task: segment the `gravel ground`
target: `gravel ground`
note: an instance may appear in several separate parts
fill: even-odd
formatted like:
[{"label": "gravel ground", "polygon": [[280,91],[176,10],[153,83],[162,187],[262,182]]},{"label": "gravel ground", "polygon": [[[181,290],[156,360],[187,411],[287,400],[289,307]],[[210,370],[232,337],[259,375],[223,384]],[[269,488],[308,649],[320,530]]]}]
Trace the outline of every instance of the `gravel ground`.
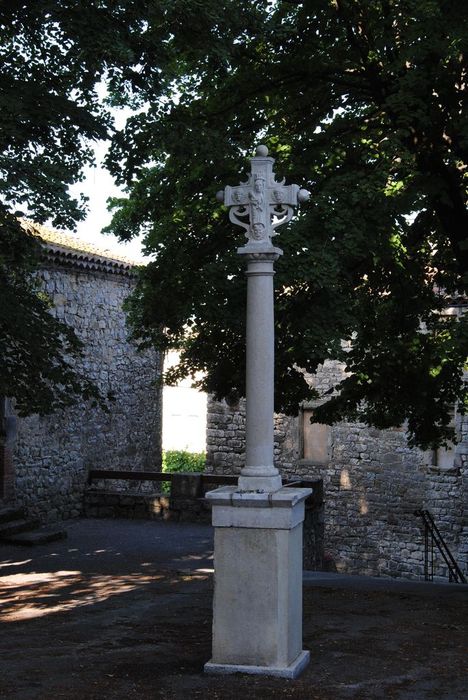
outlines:
[{"label": "gravel ground", "polygon": [[304,648],[311,650],[311,664],[296,681],[244,675],[206,676],[202,665],[211,657],[212,531],[208,526],[120,520],[79,520],[68,523],[68,540],[34,548],[0,546],[0,660],[0,697],[17,700],[42,700],[60,698],[71,700],[189,699],[202,698],[298,698],[323,700],[395,698],[399,700],[468,700],[467,638],[468,586],[402,583],[379,579],[307,573],[304,588]]}]

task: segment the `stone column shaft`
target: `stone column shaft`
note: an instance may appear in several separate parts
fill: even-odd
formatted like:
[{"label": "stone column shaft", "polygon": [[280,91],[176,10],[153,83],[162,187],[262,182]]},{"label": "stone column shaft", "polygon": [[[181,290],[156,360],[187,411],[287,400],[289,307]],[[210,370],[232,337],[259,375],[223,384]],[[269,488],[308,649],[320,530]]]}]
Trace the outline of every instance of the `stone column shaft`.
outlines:
[{"label": "stone column shaft", "polygon": [[269,474],[268,468],[273,465],[273,413],[274,391],[274,324],[273,301],[273,260],[249,260],[246,274],[248,278],[247,302],[246,357],[246,398],[248,419],[246,429],[246,467],[251,475],[265,476]]},{"label": "stone column shaft", "polygon": [[[246,459],[239,483],[241,488],[252,489],[274,490],[281,487],[278,471],[273,465],[274,423],[274,317],[273,264],[281,251],[268,253],[247,254],[247,318],[246,341]],[[252,477],[257,477],[254,483]],[[243,479],[248,477],[248,482]]]}]

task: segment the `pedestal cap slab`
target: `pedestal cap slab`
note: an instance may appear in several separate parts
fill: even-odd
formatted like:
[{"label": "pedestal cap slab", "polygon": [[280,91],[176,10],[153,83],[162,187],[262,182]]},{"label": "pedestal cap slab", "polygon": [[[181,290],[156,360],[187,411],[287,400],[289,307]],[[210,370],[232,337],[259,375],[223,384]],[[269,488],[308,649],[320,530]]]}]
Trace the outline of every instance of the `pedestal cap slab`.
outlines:
[{"label": "pedestal cap slab", "polygon": [[312,493],[312,489],[304,488],[283,488],[272,493],[261,493],[254,491],[238,491],[236,487],[224,486],[206,494],[206,499],[213,505],[213,514],[212,523],[214,527],[232,527],[266,529],[292,529],[304,520],[304,501]]}]

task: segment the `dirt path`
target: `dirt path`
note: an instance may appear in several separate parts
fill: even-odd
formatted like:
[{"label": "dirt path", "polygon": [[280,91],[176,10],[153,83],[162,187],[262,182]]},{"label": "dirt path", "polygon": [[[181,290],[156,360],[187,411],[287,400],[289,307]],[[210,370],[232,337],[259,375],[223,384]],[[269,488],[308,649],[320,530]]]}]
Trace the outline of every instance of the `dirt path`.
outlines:
[{"label": "dirt path", "polygon": [[[304,592],[304,646],[311,651],[311,665],[298,681],[238,675],[221,677],[204,675],[203,664],[210,658],[212,577],[203,571],[209,561],[210,534],[206,529],[192,530],[187,526],[164,531],[165,524],[128,525],[112,522],[94,527],[83,521],[80,535],[78,522],[71,527],[69,540],[37,550],[0,549],[3,566],[0,572],[0,660],[0,697],[18,700],[62,698],[69,700],[189,699],[196,698],[302,698],[323,700],[395,698],[399,700],[467,700],[467,588],[424,586],[419,590],[372,590],[372,583],[363,589],[358,586],[306,585]],[[154,542],[159,539],[159,555],[154,554]],[[153,561],[147,556],[153,550]]]}]

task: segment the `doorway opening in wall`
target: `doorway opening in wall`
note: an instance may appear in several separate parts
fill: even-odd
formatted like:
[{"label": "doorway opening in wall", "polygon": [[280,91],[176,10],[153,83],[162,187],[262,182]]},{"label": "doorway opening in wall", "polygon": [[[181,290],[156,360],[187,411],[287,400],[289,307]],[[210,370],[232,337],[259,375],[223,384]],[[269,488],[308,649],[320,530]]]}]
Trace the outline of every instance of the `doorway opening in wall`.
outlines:
[{"label": "doorway opening in wall", "polygon": [[[163,398],[162,445],[163,451],[181,451],[198,454],[206,452],[207,394],[192,387],[192,381],[188,378],[175,385],[177,386],[163,386]],[[171,352],[165,358],[164,367],[165,371],[179,361],[177,352]]]}]

